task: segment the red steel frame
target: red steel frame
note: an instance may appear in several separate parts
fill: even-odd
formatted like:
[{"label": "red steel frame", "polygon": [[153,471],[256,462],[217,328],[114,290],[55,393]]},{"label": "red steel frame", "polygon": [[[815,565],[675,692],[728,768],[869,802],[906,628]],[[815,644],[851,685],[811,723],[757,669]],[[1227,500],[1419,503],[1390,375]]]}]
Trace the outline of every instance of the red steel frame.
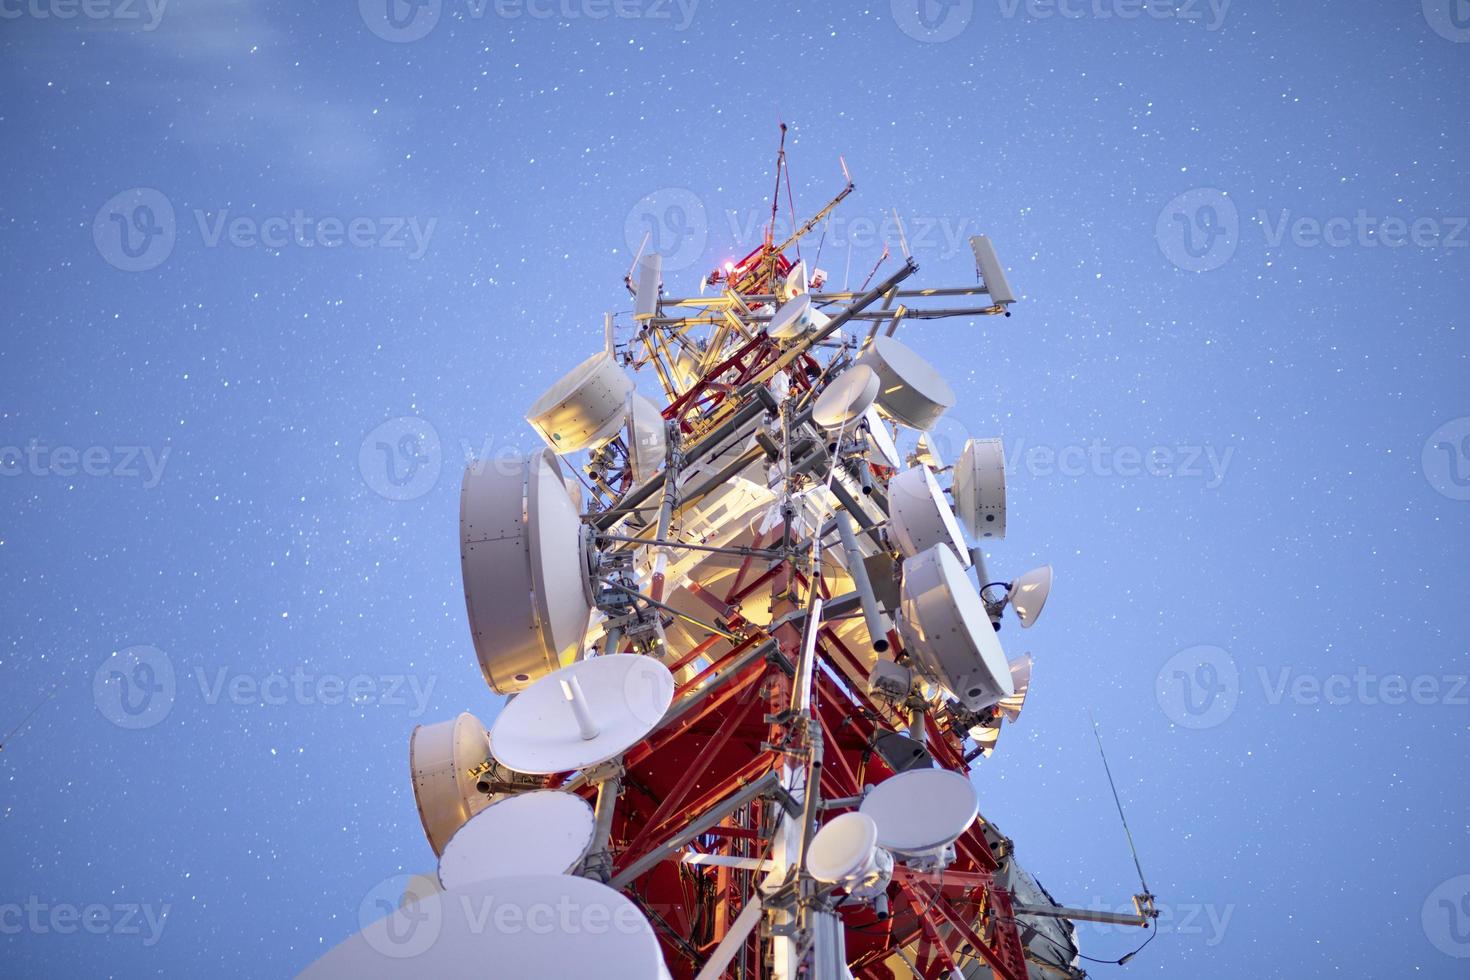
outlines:
[{"label": "red steel frame", "polygon": [[[765,712],[778,713],[786,704],[790,666],[799,651],[800,631],[789,623],[769,633],[738,615],[739,601],[768,585],[776,618],[795,607],[789,587],[805,585],[789,561],[747,580],[753,562],[747,557],[723,598],[696,582],[686,585],[744,637],[721,653],[712,653],[725,639],[710,637],[670,665],[678,670],[707,655],[713,660],[676,688],[676,702],[724,672],[755,647],[773,640],[781,655],[749,662],[687,714],[625,753],[623,791],[614,822],[612,840],[616,869],[622,870],[678,831],[687,821],[781,764],[785,755],[774,747],[784,729],[769,723]],[[892,915],[881,923],[868,908],[844,907],[849,967],[862,980],[895,980],[886,962],[897,948],[917,948],[919,970],[950,969],[967,957],[979,957],[1000,980],[1025,980],[1027,970],[1009,896],[992,881],[999,864],[976,824],[956,842],[956,862],[938,876],[927,877],[899,868],[889,889]],[[664,861],[634,881],[630,889],[658,930],[674,977],[692,978],[752,892],[755,872]],[[824,799],[852,798],[893,773],[870,748],[872,735],[892,712],[870,701],[855,680],[867,674],[860,660],[828,626],[818,636],[819,669],[812,699],[825,744],[820,790]],[[763,831],[761,806],[752,806],[693,843],[697,850],[752,857]],[[966,773],[962,743],[954,736],[928,724],[928,749],[941,766]],[[763,976],[753,943],[745,950],[746,977]]]}]

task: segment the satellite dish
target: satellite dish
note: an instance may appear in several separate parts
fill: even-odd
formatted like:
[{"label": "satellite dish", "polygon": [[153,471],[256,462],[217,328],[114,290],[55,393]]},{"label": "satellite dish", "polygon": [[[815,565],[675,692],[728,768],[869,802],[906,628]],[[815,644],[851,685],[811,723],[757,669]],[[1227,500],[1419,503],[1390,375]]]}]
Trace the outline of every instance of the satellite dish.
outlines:
[{"label": "satellite dish", "polygon": [[674,682],[669,670],[652,657],[635,654],[601,655],[569,665],[531,685],[505,706],[492,727],[491,742],[496,759],[513,770],[526,773],[549,774],[584,768],[613,758],[644,738],[660,721],[672,702]]},{"label": "satellite dish", "polygon": [[533,404],[526,414],[526,419],[552,450],[560,455],[599,446],[612,438],[622,426],[627,398],[633,390],[633,383],[608,352],[601,350],[560,379]]},{"label": "satellite dish", "polygon": [[1009,662],[1014,693],[1000,700],[995,707],[1008,723],[1016,721],[1022,711],[1029,688],[1033,666],[1033,657],[1028,653]]},{"label": "satellite dish", "polygon": [[887,426],[875,408],[870,407],[864,414],[872,450],[879,456],[871,462],[896,470],[902,466],[902,459],[896,444],[888,430]]},{"label": "satellite dish", "polygon": [[410,769],[416,804],[427,839],[436,854],[440,854],[455,831],[489,804],[489,797],[479,792],[472,772],[490,759],[486,728],[474,715],[466,712],[451,720],[415,727],[410,738]]},{"label": "satellite dish", "polygon": [[781,300],[786,301],[798,295],[808,292],[809,288],[804,260],[799,260],[788,272],[783,281],[779,296]]},{"label": "satellite dish", "polygon": [[1022,711],[1029,688],[1032,668],[1032,658],[1029,653],[1010,662],[1011,675],[1015,693],[1002,699],[994,706],[995,712],[988,720],[969,729],[968,734],[977,743],[983,756],[988,757],[994,752],[1003,722],[1015,723]]},{"label": "satellite dish", "polygon": [[1031,627],[1039,616],[1049,594],[1053,579],[1053,570],[1049,564],[1027,572],[1012,582],[1007,595],[1007,600],[1014,609],[1023,628]]},{"label": "satellite dish", "polygon": [[1014,692],[1008,664],[980,597],[954,552],[946,545],[937,545],[903,562],[898,625],[906,650],[922,672],[954,696],[969,710],[977,711]]},{"label": "satellite dish", "polygon": [[659,408],[653,401],[635,391],[630,394],[630,407],[628,411],[628,426],[630,435],[627,446],[635,483],[641,484],[653,477],[664,465],[666,458],[666,434],[665,421]]},{"label": "satellite dish", "polygon": [[920,433],[916,446],[914,454],[918,461],[936,471],[942,471],[945,467],[942,457],[933,443],[934,441],[930,433]]},{"label": "satellite dish", "polygon": [[472,463],[465,472],[461,494],[461,563],[468,617],[476,652],[486,681],[497,694],[513,693],[561,666],[561,656],[581,643],[592,606],[591,587],[581,521],[570,499],[553,453],[542,449],[516,464],[502,461]]},{"label": "satellite dish", "polygon": [[943,544],[951,548],[963,566],[969,567],[969,557],[961,529],[942,491],[929,468],[922,464],[899,473],[888,483],[890,535],[904,557],[911,558],[936,545]]},{"label": "satellite dish", "polygon": [[631,900],[600,882],[574,875],[520,875],[479,882],[433,895],[371,923],[301,972],[299,980],[424,980],[481,980],[486,977],[521,978],[596,977],[600,980],[662,980],[669,977],[654,930]]},{"label": "satellite dish", "polygon": [[450,839],[439,859],[438,880],[445,889],[456,889],[482,880],[524,874],[570,874],[583,860],[591,844],[595,826],[593,810],[580,796],[556,790],[539,790],[508,797],[489,806],[460,827]]},{"label": "satellite dish", "polygon": [[773,316],[767,327],[767,335],[779,340],[788,340],[824,326],[830,319],[813,306],[810,294],[804,292],[783,303]]},{"label": "satellite dish", "polygon": [[847,425],[861,417],[873,403],[878,393],[880,379],[867,365],[856,365],[838,376],[822,392],[813,403],[812,420],[820,427],[827,430],[835,430]]},{"label": "satellite dish", "polygon": [[906,426],[923,431],[931,429],[943,413],[956,404],[955,393],[937,370],[915,352],[892,337],[875,336],[857,362],[869,365],[879,376],[881,385],[877,403],[885,415]]},{"label": "satellite dish", "polygon": [[817,881],[843,887],[855,898],[861,900],[874,897],[883,892],[891,878],[894,857],[878,847],[879,829],[873,818],[861,812],[848,812],[828,821],[813,838],[807,853],[807,870]]},{"label": "satellite dish", "polygon": [[959,519],[975,538],[1004,538],[1006,526],[1006,485],[1004,452],[1001,439],[971,439],[967,441],[955,466],[953,480],[954,509]]},{"label": "satellite dish", "polygon": [[916,769],[892,776],[868,792],[858,810],[873,820],[877,829],[877,843],[901,858],[912,860],[930,858],[950,847],[968,828],[978,815],[979,805],[976,791],[966,776],[947,769]]}]

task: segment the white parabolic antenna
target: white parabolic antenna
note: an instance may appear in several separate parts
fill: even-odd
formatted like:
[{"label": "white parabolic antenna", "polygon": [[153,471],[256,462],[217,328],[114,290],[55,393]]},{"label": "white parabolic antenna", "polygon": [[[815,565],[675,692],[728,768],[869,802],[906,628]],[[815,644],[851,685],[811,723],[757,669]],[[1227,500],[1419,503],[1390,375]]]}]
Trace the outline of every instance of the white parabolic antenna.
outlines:
[{"label": "white parabolic antenna", "polygon": [[630,436],[627,448],[635,482],[642,483],[654,476],[666,461],[666,438],[665,421],[658,406],[649,399],[635,391],[630,396],[628,427]]},{"label": "white parabolic antenna", "polygon": [[955,394],[950,386],[936,369],[911,349],[891,337],[877,336],[857,361],[871,367],[880,378],[880,390],[877,401],[883,412],[901,424],[923,431],[930,429],[947,410],[956,404]]},{"label": "white parabolic antenna", "polygon": [[879,391],[879,379],[872,369],[864,365],[856,365],[840,375],[827,386],[814,402],[812,418],[816,425],[828,430],[838,429],[861,417],[873,403]]},{"label": "white parabolic antenna", "polygon": [[769,336],[781,340],[791,339],[829,323],[829,318],[812,305],[810,294],[803,292],[784,303],[773,316],[767,328]]},{"label": "white parabolic antenna", "polygon": [[903,563],[899,625],[905,648],[923,672],[947,690],[972,711],[987,707],[1014,692],[1009,666],[981,599],[953,551],[946,545],[937,545]]},{"label": "white parabolic antenna", "polygon": [[870,461],[891,469],[898,469],[902,464],[902,457],[894,440],[882,418],[875,408],[870,407],[864,414],[873,449],[880,458]]},{"label": "white parabolic antenna", "polygon": [[807,856],[807,868],[814,878],[823,883],[841,885],[857,898],[872,897],[883,890],[891,878],[893,857],[878,846],[878,826],[872,818],[860,812],[848,812],[828,821],[813,838]]},{"label": "white parabolic antenna", "polygon": [[610,440],[622,426],[628,396],[633,390],[633,382],[605,350],[589,358],[560,379],[527,410],[526,419],[554,452],[565,454],[596,447]]},{"label": "white parabolic antenna", "polygon": [[953,493],[956,515],[975,538],[1004,538],[1006,529],[1006,482],[1003,444],[999,438],[991,439],[971,439],[967,441],[954,468]]},{"label": "white parabolic antenna", "polygon": [[645,737],[658,725],[673,699],[674,681],[670,671],[655,659],[637,654],[613,654],[593,657],[564,667],[527,688],[505,706],[492,727],[491,742],[496,759],[515,771],[537,774],[559,773],[587,767],[613,758]]},{"label": "white parabolic antenna", "polygon": [[968,552],[959,523],[929,467],[921,464],[900,473],[889,482],[890,529],[894,542],[905,557],[910,558],[936,545],[943,544],[951,548],[964,566],[969,566]]},{"label": "white parabolic antenna", "polygon": [[592,879],[570,875],[522,875],[483,881],[432,895],[372,923],[336,947],[300,974],[301,980],[463,980],[597,977],[601,980],[662,980],[669,976],[654,931],[635,904],[624,895]]},{"label": "white parabolic antenna", "polygon": [[896,775],[882,782],[867,794],[858,811],[872,818],[877,827],[877,843],[898,855],[909,857],[926,855],[949,846],[960,837],[978,815],[978,797],[968,778],[956,772],[943,769],[913,769]]},{"label": "white parabolic antenna", "polygon": [[442,853],[451,836],[468,820],[489,803],[489,797],[478,791],[472,771],[490,759],[486,728],[474,715],[466,712],[451,720],[415,727],[410,738],[410,769],[416,804],[427,839],[436,854]]},{"label": "white parabolic antenna", "polygon": [[467,612],[476,652],[487,683],[496,693],[513,693],[561,666],[561,655],[582,640],[592,606],[580,519],[565,488],[555,456],[542,449],[517,464],[503,460],[477,461],[466,468],[461,491],[461,560]]},{"label": "white parabolic antenna", "polygon": [[1023,627],[1030,628],[1039,616],[1049,594],[1053,579],[1053,570],[1049,564],[1027,572],[1013,582],[1008,593],[1008,599]]},{"label": "white parabolic antenna", "polygon": [[555,790],[539,790],[507,797],[474,816],[453,834],[439,859],[438,878],[444,889],[457,889],[481,880],[524,874],[568,874],[584,859],[593,838],[595,819],[592,809],[580,796]]}]

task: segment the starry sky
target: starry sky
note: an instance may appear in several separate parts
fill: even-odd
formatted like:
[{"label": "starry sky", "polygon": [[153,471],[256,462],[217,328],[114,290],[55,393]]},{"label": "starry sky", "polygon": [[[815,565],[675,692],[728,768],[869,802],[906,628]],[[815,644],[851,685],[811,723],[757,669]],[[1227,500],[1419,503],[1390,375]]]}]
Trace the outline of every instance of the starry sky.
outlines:
[{"label": "starry sky", "polygon": [[[1028,708],[974,775],[985,814],[1017,841],[1019,858],[1063,904],[1119,909],[1139,887],[1086,715],[1095,712],[1163,924],[1157,941],[1118,973],[1165,977],[1464,977],[1470,950],[1470,688],[1466,688],[1470,537],[1470,8],[1454,0],[1300,3],[1289,0],[897,0],[864,6],[743,0],[247,2],[243,0],[0,0],[0,256],[0,732],[0,957],[6,977],[290,976],[356,929],[364,900],[431,866],[406,772],[412,726],[498,707],[474,664],[457,563],[458,476],[466,458],[536,447],[520,414],[551,381],[600,347],[603,312],[629,307],[620,280],[648,231],[675,292],[694,292],[702,272],[757,245],[784,119],[796,211],[811,213],[841,187],[843,160],[857,186],[814,255],[834,284],[861,284],[902,218],[924,287],[974,283],[968,235],[991,235],[1020,297],[1012,317],[906,323],[900,336],[942,368],[960,396],[939,443],[999,434],[1010,452],[1010,535],[987,550],[998,578],[1050,561],[1058,579],[1039,626],[1002,642],[1037,659]],[[1083,952],[1114,961],[1142,941],[1136,931],[1082,926]]]}]

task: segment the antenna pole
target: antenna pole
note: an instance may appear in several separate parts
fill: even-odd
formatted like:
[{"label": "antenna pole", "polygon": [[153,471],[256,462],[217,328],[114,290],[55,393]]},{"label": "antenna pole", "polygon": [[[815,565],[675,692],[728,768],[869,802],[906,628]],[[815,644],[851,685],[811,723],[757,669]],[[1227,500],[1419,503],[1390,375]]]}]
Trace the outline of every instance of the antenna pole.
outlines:
[{"label": "antenna pole", "polygon": [[1096,720],[1089,709],[1089,716],[1110,787],[1125,833],[1140,880],[1142,891],[1140,898],[1151,901],[1153,897],[1146,883],[1137,851],[1106,756]]}]

